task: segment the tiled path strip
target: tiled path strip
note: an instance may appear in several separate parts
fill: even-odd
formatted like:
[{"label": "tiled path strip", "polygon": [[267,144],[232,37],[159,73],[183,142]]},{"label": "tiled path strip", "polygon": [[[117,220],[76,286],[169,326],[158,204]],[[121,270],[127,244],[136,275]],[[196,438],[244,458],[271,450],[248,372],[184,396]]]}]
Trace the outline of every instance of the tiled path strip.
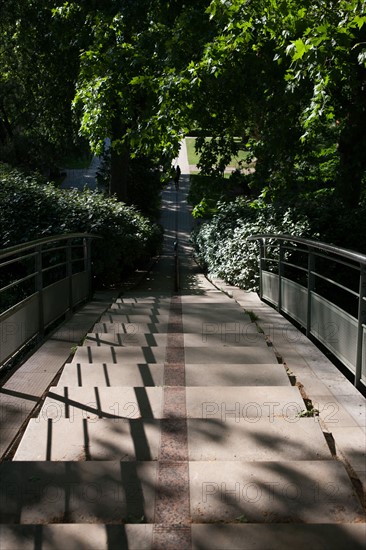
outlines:
[{"label": "tiled path strip", "polygon": [[[184,339],[182,317],[182,306],[180,296],[172,296],[170,307],[166,353],[166,359],[164,367],[163,413],[164,419],[162,423],[155,509],[155,520],[153,544],[154,550],[163,550],[169,545],[174,548],[191,549],[190,509],[189,480],[187,418],[186,403]],[[169,487],[169,495],[166,495],[166,487]]]}]

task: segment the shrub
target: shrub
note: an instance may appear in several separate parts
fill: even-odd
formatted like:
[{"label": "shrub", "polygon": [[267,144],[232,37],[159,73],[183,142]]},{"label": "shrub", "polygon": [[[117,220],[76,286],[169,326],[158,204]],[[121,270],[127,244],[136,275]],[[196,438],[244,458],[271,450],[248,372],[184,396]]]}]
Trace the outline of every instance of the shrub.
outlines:
[{"label": "shrub", "polygon": [[157,251],[161,242],[162,232],[160,227],[141,215],[136,208],[118,202],[113,198],[107,198],[96,192],[86,190],[81,193],[76,190],[65,191],[57,189],[54,185],[46,182],[38,175],[26,175],[5,165],[0,165],[0,197],[1,207],[0,230],[0,247],[6,247],[43,237],[73,232],[85,232],[101,236],[103,240],[96,240],[93,244],[93,268],[97,284],[107,285],[118,284],[123,274],[139,265]]},{"label": "shrub", "polygon": [[218,213],[213,216],[212,220],[203,224],[193,232],[192,237],[199,260],[211,274],[247,290],[256,290],[258,286],[258,243],[247,242],[248,236],[260,233],[290,233],[297,236],[309,236],[310,229],[308,221],[293,209],[276,207],[271,205],[261,207],[242,198],[238,198],[232,203],[218,203]]}]

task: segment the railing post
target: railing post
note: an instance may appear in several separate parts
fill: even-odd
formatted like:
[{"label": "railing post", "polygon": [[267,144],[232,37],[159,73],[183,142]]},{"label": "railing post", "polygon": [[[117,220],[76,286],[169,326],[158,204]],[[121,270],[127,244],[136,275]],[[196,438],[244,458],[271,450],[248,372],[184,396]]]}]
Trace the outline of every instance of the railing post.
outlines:
[{"label": "railing post", "polygon": [[266,247],[265,238],[259,240],[260,245],[260,249],[259,270],[259,295],[261,300],[263,300],[263,262],[265,261],[266,257]]},{"label": "railing post", "polygon": [[308,337],[310,336],[312,323],[312,309],[311,305],[312,301],[312,293],[315,287],[315,277],[314,273],[315,269],[315,256],[313,251],[310,247],[308,250],[308,272],[307,276],[308,280],[307,291],[307,315],[306,336]]},{"label": "railing post", "polygon": [[68,238],[66,245],[66,274],[68,281],[68,311],[65,315],[69,318],[72,314],[73,308],[73,298],[72,277],[73,273],[72,272],[72,240]]},{"label": "railing post", "polygon": [[36,274],[35,281],[35,290],[38,295],[38,333],[40,338],[44,336],[45,329],[44,322],[44,311],[43,288],[43,276],[42,253],[42,245],[36,246],[35,267]]},{"label": "railing post", "polygon": [[84,269],[87,274],[88,278],[88,299],[91,299],[92,295],[92,275],[91,252],[91,239],[87,237],[83,239],[84,266]]},{"label": "railing post", "polygon": [[283,270],[284,250],[282,241],[280,241],[279,244],[279,253],[278,274],[278,311],[281,312],[282,310],[282,284]]},{"label": "railing post", "polygon": [[354,384],[357,388],[360,384],[360,382],[362,375],[362,370],[363,356],[366,351],[363,351],[363,325],[366,325],[366,266],[361,264],[360,269],[359,298],[358,317],[358,323],[357,346],[356,359]]}]

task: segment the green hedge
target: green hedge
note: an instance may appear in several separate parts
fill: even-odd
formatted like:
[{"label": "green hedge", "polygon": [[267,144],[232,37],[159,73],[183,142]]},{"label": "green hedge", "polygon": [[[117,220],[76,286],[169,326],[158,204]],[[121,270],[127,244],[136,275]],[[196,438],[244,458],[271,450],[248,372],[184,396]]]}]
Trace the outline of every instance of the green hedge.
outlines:
[{"label": "green hedge", "polygon": [[200,262],[210,274],[221,278],[231,284],[250,290],[258,290],[258,243],[248,243],[247,239],[250,235],[262,233],[290,233],[294,235],[306,237],[310,235],[310,226],[305,217],[301,218],[297,213],[289,209],[275,207],[271,205],[261,208],[256,208],[248,201],[240,197],[233,202],[225,203],[217,203],[218,211],[211,220],[202,224],[196,228],[192,234],[192,240],[195,246],[197,256]]},{"label": "green hedge", "polygon": [[42,177],[35,175],[26,175],[20,171],[0,164],[0,202],[1,206],[0,227],[0,246],[4,248],[20,243],[43,237],[73,232],[87,232],[101,236],[103,240],[96,240],[93,244],[93,270],[98,286],[118,284],[125,273],[140,265],[158,251],[162,238],[161,228],[142,215],[134,208],[118,202],[112,198],[106,198],[102,195],[88,190],[81,192],[75,190],[65,191],[58,189],[52,184],[45,182]]}]

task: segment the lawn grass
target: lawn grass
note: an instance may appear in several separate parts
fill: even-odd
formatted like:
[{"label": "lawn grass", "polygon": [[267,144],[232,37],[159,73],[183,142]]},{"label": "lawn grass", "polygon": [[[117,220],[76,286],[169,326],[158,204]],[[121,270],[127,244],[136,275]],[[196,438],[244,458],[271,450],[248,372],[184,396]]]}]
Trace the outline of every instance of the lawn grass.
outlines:
[{"label": "lawn grass", "polygon": [[[188,161],[190,165],[197,165],[201,156],[195,152],[195,144],[196,138],[192,137],[187,137],[186,140],[187,153],[188,157]],[[249,153],[241,150],[237,156],[231,158],[230,165],[232,167],[239,167],[239,162],[247,159]],[[206,138],[208,140],[212,138]]]},{"label": "lawn grass", "polygon": [[80,154],[71,154],[64,158],[62,164],[64,169],[88,169],[93,158],[91,153],[88,154],[82,153]]},{"label": "lawn grass", "polygon": [[197,165],[199,161],[200,157],[200,155],[196,153],[195,148],[195,144],[196,138],[186,138],[186,145],[188,157],[188,161],[190,165]]}]

